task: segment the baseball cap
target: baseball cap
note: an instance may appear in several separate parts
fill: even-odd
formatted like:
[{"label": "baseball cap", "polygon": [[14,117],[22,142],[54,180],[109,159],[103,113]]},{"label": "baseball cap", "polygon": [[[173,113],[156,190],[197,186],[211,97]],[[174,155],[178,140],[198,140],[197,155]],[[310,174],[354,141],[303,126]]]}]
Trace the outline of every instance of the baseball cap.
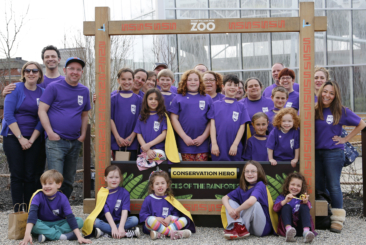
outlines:
[{"label": "baseball cap", "polygon": [[160,66],[164,66],[166,70],[168,67],[169,66],[165,63],[155,63],[154,69],[153,70],[157,69],[156,68]]},{"label": "baseball cap", "polygon": [[66,66],[72,62],[79,62],[77,63],[81,64],[82,68],[84,68],[85,64],[85,62],[79,58],[77,57],[71,57],[67,59],[65,64],[65,68],[68,67]]}]

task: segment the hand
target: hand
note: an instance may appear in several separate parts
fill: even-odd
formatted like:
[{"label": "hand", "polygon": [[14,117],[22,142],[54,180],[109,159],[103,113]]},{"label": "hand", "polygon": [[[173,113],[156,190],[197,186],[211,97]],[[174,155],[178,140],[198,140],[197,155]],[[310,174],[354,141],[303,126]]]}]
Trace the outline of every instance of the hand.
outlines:
[{"label": "hand", "polygon": [[212,146],[211,153],[216,156],[218,157],[220,154],[219,148],[217,144],[212,144]]},{"label": "hand", "polygon": [[304,199],[303,197],[302,202],[303,204],[307,204],[309,199],[309,194],[308,196],[306,192],[304,195]]},{"label": "hand", "polygon": [[166,224],[164,224],[166,227],[170,225],[171,220],[171,216],[169,216],[165,218],[163,222]]},{"label": "hand", "polygon": [[118,230],[119,233],[121,238],[125,237],[126,235],[126,233],[123,227],[124,226],[120,226],[120,228]]},{"label": "hand", "polygon": [[19,138],[19,142],[21,145],[23,150],[25,150],[29,149],[32,145],[29,141],[29,140],[23,137],[20,139]]},{"label": "hand", "polygon": [[148,159],[154,159],[156,155],[155,151],[151,150],[148,150],[147,153]]},{"label": "hand", "polygon": [[135,136],[129,135],[131,136],[128,136],[125,140],[126,146],[131,146],[132,142],[133,143]]},{"label": "hand", "polygon": [[182,138],[186,145],[189,146],[195,145],[194,141],[190,138],[192,137],[186,136],[183,138]]},{"label": "hand", "polygon": [[125,147],[126,146],[125,139],[121,138],[123,137],[118,137],[116,141],[118,146],[121,147]]},{"label": "hand", "polygon": [[23,241],[20,242],[19,245],[28,245],[28,241],[30,244],[33,244],[32,239],[32,237],[29,233],[27,236],[26,234],[23,240]]},{"label": "hand", "polygon": [[292,160],[291,161],[291,165],[294,169],[295,168],[298,161],[298,159],[294,159]]},{"label": "hand", "polygon": [[194,145],[199,146],[205,141],[205,139],[202,135],[200,136],[199,136],[195,139],[193,140],[194,144]]},{"label": "hand", "polygon": [[277,161],[273,159],[270,159],[269,161],[273,167],[274,166],[277,165]]},{"label": "hand", "polygon": [[346,139],[339,136],[335,136],[331,139],[334,141],[339,141],[334,145],[343,144],[344,144],[348,141]]},{"label": "hand", "polygon": [[96,94],[94,92],[93,97],[93,102],[94,104],[97,98]]},{"label": "hand", "polygon": [[229,154],[231,156],[236,156],[237,152],[237,150],[238,146],[234,144],[230,147]]},{"label": "hand", "polygon": [[293,199],[293,195],[292,194],[288,194],[285,198],[285,202],[287,203],[291,201]]},{"label": "hand", "polygon": [[4,98],[6,95],[11,93],[16,87],[17,86],[13,83],[12,83],[8,85],[4,88],[2,94]]},{"label": "hand", "polygon": [[92,243],[92,241],[88,239],[85,239],[85,238],[81,236],[82,237],[78,238],[79,245],[80,244],[88,244]]},{"label": "hand", "polygon": [[118,239],[120,238],[120,235],[118,230],[117,227],[113,227],[111,233],[113,238]]},{"label": "hand", "polygon": [[77,140],[80,142],[84,142],[85,138],[85,134],[84,137],[82,134]]},{"label": "hand", "polygon": [[168,226],[166,225],[164,219],[161,217],[156,217],[156,218],[159,222],[160,223],[166,227]]},{"label": "hand", "polygon": [[52,133],[48,135],[49,140],[52,141],[57,141],[61,139],[59,135],[54,132],[52,132]]},{"label": "hand", "polygon": [[144,152],[148,152],[150,149],[150,145],[149,144],[145,144],[141,146],[141,148]]},{"label": "hand", "polygon": [[240,216],[240,212],[239,212],[235,209],[230,208],[232,209],[228,210],[229,212],[230,217],[234,219],[235,220],[239,218]]}]

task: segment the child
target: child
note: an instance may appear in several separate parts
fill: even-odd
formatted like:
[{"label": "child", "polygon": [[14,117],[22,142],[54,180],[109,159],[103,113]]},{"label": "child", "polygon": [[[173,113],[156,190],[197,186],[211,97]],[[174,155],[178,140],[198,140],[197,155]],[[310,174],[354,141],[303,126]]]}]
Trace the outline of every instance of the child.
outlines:
[{"label": "child", "polygon": [[42,185],[42,189],[35,192],[32,197],[30,203],[29,214],[24,238],[20,245],[27,245],[29,241],[32,245],[32,238],[31,233],[38,235],[38,242],[42,243],[48,240],[78,240],[79,243],[91,243],[91,241],[82,237],[80,230],[83,226],[83,221],[81,218],[75,217],[72,212],[70,204],[66,196],[57,190],[62,186],[63,178],[62,174],[55,170],[48,170],[42,174],[40,180]]},{"label": "child", "polygon": [[296,172],[288,175],[284,182],[282,194],[278,196],[273,207],[274,212],[279,213],[278,234],[286,237],[286,242],[295,242],[295,235],[299,236],[303,235],[305,243],[311,243],[316,234],[315,231],[315,227],[310,214],[311,204],[308,199],[309,195],[306,194],[307,186],[304,176],[300,173]]},{"label": "child", "polygon": [[105,170],[105,181],[107,184],[107,188],[102,188],[98,191],[96,207],[95,208],[85,221],[85,223],[82,230],[83,234],[87,236],[91,234],[95,227],[95,237],[98,238],[106,233],[114,238],[118,239],[124,237],[140,237],[139,227],[133,228],[138,225],[138,218],[134,216],[127,217],[130,210],[130,196],[128,191],[122,187],[119,186],[122,179],[121,169],[115,165],[110,165]]},{"label": "child", "polygon": [[140,117],[136,124],[134,131],[137,135],[138,142],[141,146],[141,152],[145,152],[150,159],[155,158],[155,153],[152,149],[159,149],[165,151],[165,140],[167,132],[166,109],[165,111],[164,99],[162,93],[156,88],[148,90],[144,96]]},{"label": "child", "polygon": [[279,111],[273,120],[273,124],[274,128],[269,135],[268,138],[266,147],[267,147],[269,161],[271,162],[271,165],[277,165],[277,161],[291,161],[291,166],[295,168],[299,158],[299,132],[300,120],[296,112],[293,108],[284,108]]},{"label": "child", "polygon": [[269,121],[268,117],[265,113],[261,112],[257,112],[259,113],[254,114],[252,118],[252,125],[255,131],[255,134],[249,138],[246,147],[245,151],[244,156],[243,156],[245,160],[266,161],[268,161],[268,156],[266,150],[267,136],[266,134],[269,123]]},{"label": "child", "polygon": [[170,107],[174,98],[175,98],[176,94],[170,91],[171,89],[171,87],[174,82],[174,74],[170,70],[166,69],[159,71],[158,77],[159,85],[160,83],[161,92],[164,97],[164,99],[165,107],[168,111]]},{"label": "child", "polygon": [[212,158],[213,161],[242,161],[241,157],[243,152],[243,146],[241,140],[243,136],[245,128],[245,123],[249,121],[249,117],[246,108],[241,105],[235,98],[239,84],[239,78],[235,75],[225,75],[223,82],[226,96],[223,100],[214,102],[211,107],[207,115],[211,120],[211,127],[210,132],[212,144],[211,148]]},{"label": "child", "polygon": [[[144,223],[143,230],[145,234],[150,234],[151,239],[163,238],[165,236],[169,236],[172,240],[190,237],[192,232],[195,233],[195,226],[192,218],[190,212],[187,211],[180,202],[173,197],[171,186],[171,180],[166,172],[161,170],[157,171],[153,171],[149,178],[149,194],[145,199],[142,205],[139,216],[140,216],[140,223]],[[182,230],[183,228],[187,229]]]},{"label": "child", "polygon": [[200,73],[194,70],[188,70],[183,74],[180,82],[179,83],[178,93],[173,100],[170,108],[172,125],[179,136],[177,142],[179,150],[182,156],[183,161],[208,161],[209,144],[210,122],[207,114],[212,104],[212,100],[210,96],[205,94],[205,87]]},{"label": "child", "polygon": [[272,91],[272,93],[271,98],[274,104],[274,107],[266,113],[269,119],[270,124],[269,128],[269,132],[271,132],[273,128],[273,124],[272,123],[273,119],[280,109],[284,108],[284,107],[288,98],[288,92],[285,88],[281,86],[276,86]]},{"label": "child", "polygon": [[118,150],[122,149],[123,150],[127,149],[127,151],[131,152],[130,160],[137,160],[138,141],[135,139],[136,133],[132,131],[134,130],[140,111],[142,98],[131,91],[132,86],[134,78],[134,74],[132,70],[128,68],[121,68],[118,73],[118,82],[120,85],[117,93],[112,95],[111,100],[111,146],[113,153]]},{"label": "child", "polygon": [[274,231],[277,232],[277,214],[272,210],[273,202],[270,194],[266,186],[267,182],[265,173],[261,165],[256,161],[251,160],[245,164],[240,178],[240,186],[222,198],[223,208],[222,206],[221,217],[225,229],[224,233],[224,237],[229,240],[234,239],[243,238],[250,235],[250,233],[256,236],[265,236],[270,234]]}]

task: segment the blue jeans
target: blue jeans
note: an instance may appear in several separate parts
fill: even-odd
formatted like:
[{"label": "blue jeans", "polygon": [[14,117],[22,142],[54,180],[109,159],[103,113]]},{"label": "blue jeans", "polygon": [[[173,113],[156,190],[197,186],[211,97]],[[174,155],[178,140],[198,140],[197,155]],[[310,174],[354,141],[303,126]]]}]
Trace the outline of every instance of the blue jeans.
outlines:
[{"label": "blue jeans", "polygon": [[79,140],[69,140],[61,139],[57,141],[52,141],[47,138],[46,141],[46,153],[47,159],[48,169],[54,169],[58,171],[63,175],[64,179],[62,186],[60,190],[69,198],[73,190],[73,184],[75,179],[76,169],[78,158],[82,144]]},{"label": "blue jeans", "polygon": [[304,227],[307,227],[311,229],[310,210],[307,204],[301,204],[298,211],[298,215],[299,219],[296,227],[294,227],[293,220],[292,207],[288,204],[287,204],[282,207],[281,212],[281,216],[283,223],[284,227],[288,225],[290,225],[295,228],[297,232],[296,235],[298,236],[302,236]]},{"label": "blue jeans", "polygon": [[[94,228],[98,228],[103,232],[108,234],[111,235],[111,227],[108,222],[106,222],[97,218],[96,218],[94,226]],[[129,216],[126,221],[125,224],[124,229],[126,230],[131,228],[137,226],[139,221],[137,217],[135,216]],[[118,223],[116,222],[117,229],[118,228],[120,224],[118,221]]]},{"label": "blue jeans", "polygon": [[343,197],[340,184],[340,179],[341,173],[343,166],[345,157],[343,149],[326,150],[320,149],[315,150],[315,178],[316,189],[326,192],[328,189],[331,199],[331,204],[332,208],[343,208]]}]

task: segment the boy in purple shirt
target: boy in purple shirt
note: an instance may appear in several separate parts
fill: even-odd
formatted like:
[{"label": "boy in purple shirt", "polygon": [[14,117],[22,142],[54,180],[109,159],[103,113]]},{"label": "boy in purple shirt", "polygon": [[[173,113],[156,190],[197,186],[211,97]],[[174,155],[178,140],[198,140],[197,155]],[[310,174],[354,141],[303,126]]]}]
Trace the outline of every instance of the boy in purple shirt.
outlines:
[{"label": "boy in purple shirt", "polygon": [[48,240],[78,240],[79,243],[91,243],[91,241],[82,237],[80,230],[83,226],[83,220],[80,218],[76,218],[72,212],[71,207],[66,196],[57,190],[61,187],[63,179],[62,174],[55,170],[47,170],[41,177],[42,189],[35,192],[32,197],[30,204],[29,213],[24,239],[20,244],[23,245],[27,245],[29,241],[32,245],[32,238],[31,233],[38,235],[38,242],[42,243]]},{"label": "boy in purple shirt", "polygon": [[165,70],[161,70],[157,76],[157,80],[160,85],[160,89],[162,94],[164,98],[164,102],[166,110],[168,111],[172,103],[172,102],[176,95],[176,93],[171,92],[171,88],[173,83],[174,83],[174,73],[167,69],[163,69]]},{"label": "boy in purple shirt", "polygon": [[64,194],[68,197],[71,195],[76,172],[76,166],[79,153],[82,143],[85,139],[88,120],[88,112],[90,108],[89,89],[83,85],[79,83],[85,62],[76,57],[71,57],[66,62],[64,70],[66,76],[65,80],[49,84],[40,99],[39,110],[38,114],[42,124],[46,132],[46,152],[48,165],[49,169],[55,169],[64,175],[65,180],[61,188]]}]

